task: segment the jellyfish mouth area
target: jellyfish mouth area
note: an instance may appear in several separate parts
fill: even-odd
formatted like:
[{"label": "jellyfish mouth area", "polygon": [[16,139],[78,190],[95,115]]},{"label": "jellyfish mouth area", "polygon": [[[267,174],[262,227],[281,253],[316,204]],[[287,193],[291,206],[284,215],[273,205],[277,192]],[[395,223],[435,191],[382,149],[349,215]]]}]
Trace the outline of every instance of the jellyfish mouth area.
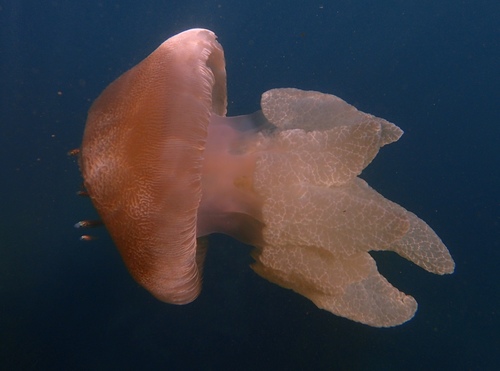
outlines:
[{"label": "jellyfish mouth area", "polygon": [[202,195],[197,214],[197,238],[214,233],[221,233],[226,234],[248,243],[256,243],[263,225],[261,212],[262,200],[253,188],[253,177],[255,166],[259,153],[259,143],[263,138],[264,129],[269,125],[260,111],[249,115],[230,117],[222,117],[212,113],[208,131],[201,173]]}]

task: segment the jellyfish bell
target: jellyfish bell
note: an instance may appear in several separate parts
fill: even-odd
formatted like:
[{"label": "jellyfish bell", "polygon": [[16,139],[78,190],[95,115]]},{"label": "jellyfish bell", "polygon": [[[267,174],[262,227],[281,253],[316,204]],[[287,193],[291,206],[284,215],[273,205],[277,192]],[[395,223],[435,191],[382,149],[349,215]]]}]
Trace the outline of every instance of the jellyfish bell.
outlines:
[{"label": "jellyfish bell", "polygon": [[239,117],[225,117],[227,101],[224,52],[212,31],[193,28],[170,38],[145,59],[108,86],[93,104],[89,112],[80,153],[80,165],[86,190],[112,237],[131,275],[159,300],[176,304],[190,303],[199,295],[204,256],[207,248],[206,236],[212,233],[224,233],[255,246],[253,270],[263,277],[306,296],[318,306],[331,312],[373,326],[393,326],[409,320],[416,311],[416,301],[391,285],[378,271],[368,250],[393,250],[429,271],[440,274],[453,272],[454,263],[445,246],[430,228],[416,216],[381,196],[358,177],[383,146],[397,140],[403,132],[394,124],[359,111],[339,98],[332,95],[295,89],[274,89],[264,93],[261,102],[262,111]]},{"label": "jellyfish bell", "polygon": [[171,303],[186,304],[198,296],[201,286],[200,266],[204,255],[204,244],[197,244],[197,212],[201,198],[201,171],[209,121],[212,113],[226,115],[226,86],[223,50],[212,32],[201,30],[190,30],[168,40],[143,61],[112,83],[96,100],[89,111],[81,149],[80,163],[86,189],[119,250],[132,276],[160,300]]}]

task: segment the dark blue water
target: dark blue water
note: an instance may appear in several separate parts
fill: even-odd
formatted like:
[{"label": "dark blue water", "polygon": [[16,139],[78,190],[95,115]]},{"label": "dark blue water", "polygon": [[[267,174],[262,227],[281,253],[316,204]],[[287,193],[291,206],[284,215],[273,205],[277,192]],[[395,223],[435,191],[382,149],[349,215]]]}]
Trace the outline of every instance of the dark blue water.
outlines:
[{"label": "dark blue water", "polygon": [[[492,370],[500,366],[498,263],[500,259],[499,213],[500,165],[499,32],[500,2],[491,0],[445,1],[190,1],[10,1],[0,2],[0,237],[0,368],[4,370],[109,370],[113,369],[222,370]],[[453,276],[434,276],[391,254],[376,254],[380,269],[399,289],[414,296],[420,304],[416,317],[401,327],[377,330],[321,311],[305,298],[263,280],[248,269],[250,248],[223,236],[214,236],[207,259],[203,294],[192,304],[180,307],[157,302],[130,278],[104,228],[94,243],[82,243],[72,225],[79,220],[97,216],[89,201],[75,196],[81,181],[75,160],[66,156],[68,150],[79,146],[89,105],[109,82],[141,60],[165,39],[192,26],[214,29],[226,51],[230,115],[256,111],[261,93],[273,87],[295,87],[334,93],[363,110],[397,123],[406,133],[400,141],[385,148],[362,175],[376,190],[427,220],[448,246],[458,266]]]}]

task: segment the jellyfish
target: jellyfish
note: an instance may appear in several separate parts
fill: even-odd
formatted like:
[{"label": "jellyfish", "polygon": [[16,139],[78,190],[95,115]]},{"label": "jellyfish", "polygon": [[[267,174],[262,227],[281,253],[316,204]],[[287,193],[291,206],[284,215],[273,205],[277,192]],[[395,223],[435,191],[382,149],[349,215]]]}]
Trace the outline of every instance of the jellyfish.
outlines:
[{"label": "jellyfish", "polygon": [[79,162],[86,190],[134,279],[159,300],[174,304],[187,304],[200,294],[204,259],[211,233],[223,233],[254,246],[252,269],[263,278],[305,296],[317,306],[334,314],[372,326],[387,327],[398,325],[412,318],[417,308],[415,299],[392,286],[379,272],[370,251],[393,251],[430,272],[442,275],[454,272],[454,262],[446,247],[430,227],[415,215],[376,192],[359,175],[383,146],[398,140],[403,132],[395,124],[362,112],[334,95],[291,88],[272,89],[262,94],[260,111],[244,116],[226,117],[227,102],[224,52],[214,33],[204,29],[191,29],[171,37],[137,65],[112,82],[95,101],[89,111],[79,156]]}]

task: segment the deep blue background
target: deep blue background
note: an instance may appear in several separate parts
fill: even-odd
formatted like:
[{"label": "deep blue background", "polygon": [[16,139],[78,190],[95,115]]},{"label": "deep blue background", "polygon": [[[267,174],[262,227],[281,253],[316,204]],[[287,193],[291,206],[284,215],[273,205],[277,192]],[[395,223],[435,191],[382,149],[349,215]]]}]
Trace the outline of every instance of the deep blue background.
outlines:
[{"label": "deep blue background", "polygon": [[[0,265],[0,369],[95,370],[99,369],[296,370],[491,370],[499,367],[499,211],[500,169],[499,130],[500,2],[495,0],[441,1],[237,1],[233,0],[133,1],[11,1],[0,1]],[[230,115],[256,111],[261,92],[273,87],[296,87],[334,93],[363,110],[397,123],[406,133],[400,141],[383,149],[362,176],[377,190],[425,219],[447,244],[457,264],[455,275],[443,277],[432,275],[391,254],[376,254],[380,270],[400,289],[416,298],[420,307],[414,320],[393,329],[373,329],[321,311],[306,299],[259,278],[249,268],[249,248],[223,236],[214,236],[207,260],[203,294],[192,304],[180,307],[157,302],[130,278],[105,230],[99,231],[100,239],[92,243],[78,242],[79,232],[71,227],[76,221],[96,216],[89,201],[75,196],[81,181],[75,160],[65,153],[79,145],[89,105],[109,82],[141,60],[165,39],[192,26],[214,29],[226,51]]]}]

